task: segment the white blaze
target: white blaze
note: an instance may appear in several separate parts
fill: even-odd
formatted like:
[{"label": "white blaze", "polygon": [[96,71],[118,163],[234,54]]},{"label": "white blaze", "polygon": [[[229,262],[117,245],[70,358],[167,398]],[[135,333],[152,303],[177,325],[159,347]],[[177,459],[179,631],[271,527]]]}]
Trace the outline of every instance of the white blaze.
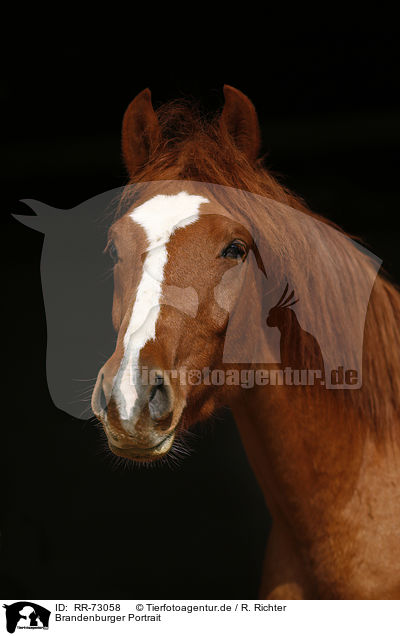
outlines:
[{"label": "white blaze", "polygon": [[133,432],[135,418],[142,406],[138,401],[138,395],[134,381],[134,371],[137,367],[141,350],[147,342],[155,338],[156,325],[160,310],[160,301],[165,267],[168,258],[167,249],[168,242],[174,231],[193,223],[199,218],[199,208],[202,203],[209,203],[208,199],[182,191],[176,195],[157,195],[136,208],[129,215],[133,221],[141,226],[145,231],[148,245],[143,266],[143,273],[138,288],[129,323],[124,338],[124,356],[114,382],[113,396],[117,404],[121,421],[125,428]]}]

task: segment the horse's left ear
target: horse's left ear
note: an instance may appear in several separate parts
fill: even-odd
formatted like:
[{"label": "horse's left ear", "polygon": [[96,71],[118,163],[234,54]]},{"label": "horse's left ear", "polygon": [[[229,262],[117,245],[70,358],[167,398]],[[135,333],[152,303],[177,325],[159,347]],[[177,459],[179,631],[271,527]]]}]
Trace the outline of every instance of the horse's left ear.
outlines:
[{"label": "horse's left ear", "polygon": [[247,156],[250,161],[255,161],[258,155],[260,148],[260,132],[257,114],[254,106],[250,100],[240,91],[228,85],[224,85],[223,92],[224,90],[225,104],[220,119],[220,125],[222,129],[229,133],[238,148]]},{"label": "horse's left ear", "polygon": [[130,177],[133,176],[138,168],[142,167],[148,160],[152,152],[156,146],[160,138],[160,129],[158,120],[153,108],[151,98],[151,91],[147,88],[140,92],[133,100],[128,107],[123,118],[122,133],[122,150],[124,161]]}]

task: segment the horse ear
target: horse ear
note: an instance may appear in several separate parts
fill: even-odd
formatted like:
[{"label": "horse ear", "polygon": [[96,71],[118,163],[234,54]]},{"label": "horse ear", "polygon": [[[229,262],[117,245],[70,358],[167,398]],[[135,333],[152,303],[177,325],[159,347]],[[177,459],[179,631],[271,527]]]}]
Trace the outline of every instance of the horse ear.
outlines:
[{"label": "horse ear", "polygon": [[122,151],[125,164],[130,176],[133,176],[137,169],[143,166],[148,160],[152,152],[160,139],[160,129],[157,117],[152,106],[150,89],[146,88],[135,97],[128,107],[124,115],[122,129]]},{"label": "horse ear", "polygon": [[225,100],[225,104],[220,119],[220,126],[224,130],[232,137],[237,147],[247,156],[250,161],[254,161],[258,155],[260,147],[260,132],[257,114],[254,106],[250,100],[240,91],[228,85],[224,85],[223,89]]}]

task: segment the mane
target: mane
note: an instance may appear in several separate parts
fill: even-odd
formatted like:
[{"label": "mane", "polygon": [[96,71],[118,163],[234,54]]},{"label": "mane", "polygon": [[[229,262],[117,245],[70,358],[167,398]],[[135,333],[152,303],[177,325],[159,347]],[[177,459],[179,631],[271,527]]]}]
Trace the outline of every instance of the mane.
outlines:
[{"label": "mane", "polygon": [[[271,251],[281,265],[280,275],[287,275],[301,267],[306,271],[315,271],[315,260],[308,247],[308,238],[300,222],[291,221],[292,227],[288,230],[289,222],[283,211],[288,208],[303,213],[317,221],[319,239],[325,241],[331,258],[341,262],[347,280],[336,280],[329,293],[322,289],[323,273],[317,277],[305,279],[303,289],[295,288],[296,297],[304,298],[308,295],[310,287],[315,286],[316,293],[325,291],[325,301],[319,309],[329,325],[329,316],[336,312],[339,325],[336,329],[351,329],[352,309],[358,301],[355,291],[360,280],[355,248],[348,251],[351,237],[333,223],[309,210],[303,201],[282,185],[264,165],[263,158],[253,163],[237,148],[229,134],[220,127],[218,116],[210,121],[202,116],[195,105],[184,101],[173,101],[157,109],[157,115],[162,134],[147,163],[134,174],[122,195],[116,217],[121,216],[158,181],[193,181],[212,189],[212,184],[226,188],[213,188],[213,194],[222,204],[240,208],[240,214],[248,218],[258,233],[257,239]],[[373,434],[388,433],[398,435],[400,383],[400,295],[398,289],[381,274],[377,275],[371,295],[365,325],[363,351],[363,387],[359,390],[339,391],[346,409],[350,401],[359,413],[359,418]],[[246,193],[265,198],[269,203],[257,206],[256,212],[250,204]],[[337,229],[344,240],[332,241],[329,228]],[[243,196],[238,207],[238,191],[243,191]],[[342,305],[342,313],[338,312],[338,304]],[[324,234],[323,223],[327,230]]]}]

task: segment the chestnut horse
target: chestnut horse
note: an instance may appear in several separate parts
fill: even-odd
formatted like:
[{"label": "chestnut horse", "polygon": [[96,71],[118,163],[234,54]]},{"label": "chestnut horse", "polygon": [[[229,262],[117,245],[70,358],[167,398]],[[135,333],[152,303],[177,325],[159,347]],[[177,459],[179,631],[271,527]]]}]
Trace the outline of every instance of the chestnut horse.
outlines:
[{"label": "chestnut horse", "polygon": [[[124,115],[122,145],[130,181],[122,198],[120,211],[110,229],[108,248],[114,260],[114,295],[112,316],[117,335],[115,351],[99,372],[92,399],[92,409],[103,425],[112,452],[137,462],[152,462],[168,454],[182,432],[223,405],[231,407],[247,455],[274,520],[266,551],[260,594],[264,599],[400,599],[400,457],[399,434],[400,359],[400,294],[381,274],[375,280],[365,321],[363,348],[362,385],[354,390],[328,390],[321,386],[256,386],[246,390],[234,383],[215,386],[212,382],[182,383],[173,376],[167,381],[167,370],[223,368],[223,347],[230,313],[260,312],[260,323],[247,322],[249,338],[258,329],[269,329],[292,316],[293,349],[286,338],[289,360],[291,350],[300,350],[303,336],[310,344],[308,368],[320,369],[321,351],[317,340],[294,320],[294,310],[306,302],[309,286],[316,285],[311,250],[305,249],[300,225],[295,227],[291,216],[276,216],[273,204],[260,218],[253,209],[246,213],[251,225],[241,218],[240,203],[229,201],[230,193],[250,192],[284,208],[293,209],[333,232],[331,223],[311,213],[300,200],[281,186],[259,161],[260,136],[258,120],[253,104],[239,90],[224,86],[225,104],[221,114],[209,122],[200,117],[192,106],[175,101],[154,111],[149,90],[144,90],[132,102]],[[315,309],[334,339],[351,327],[353,312],[359,301],[354,277],[357,266],[347,265],[346,249],[339,242],[332,262],[343,262],[343,280],[337,280]],[[263,277],[272,280],[265,254],[285,255],[287,267],[310,272],[303,289],[288,287],[286,272],[281,270],[268,315],[261,298],[248,300],[257,291],[252,282],[235,275],[252,257]],[[143,383],[135,371],[147,368],[155,373],[153,383]],[[340,313],[335,331],[329,316],[335,309]],[[268,248],[261,256],[254,237]]]}]

